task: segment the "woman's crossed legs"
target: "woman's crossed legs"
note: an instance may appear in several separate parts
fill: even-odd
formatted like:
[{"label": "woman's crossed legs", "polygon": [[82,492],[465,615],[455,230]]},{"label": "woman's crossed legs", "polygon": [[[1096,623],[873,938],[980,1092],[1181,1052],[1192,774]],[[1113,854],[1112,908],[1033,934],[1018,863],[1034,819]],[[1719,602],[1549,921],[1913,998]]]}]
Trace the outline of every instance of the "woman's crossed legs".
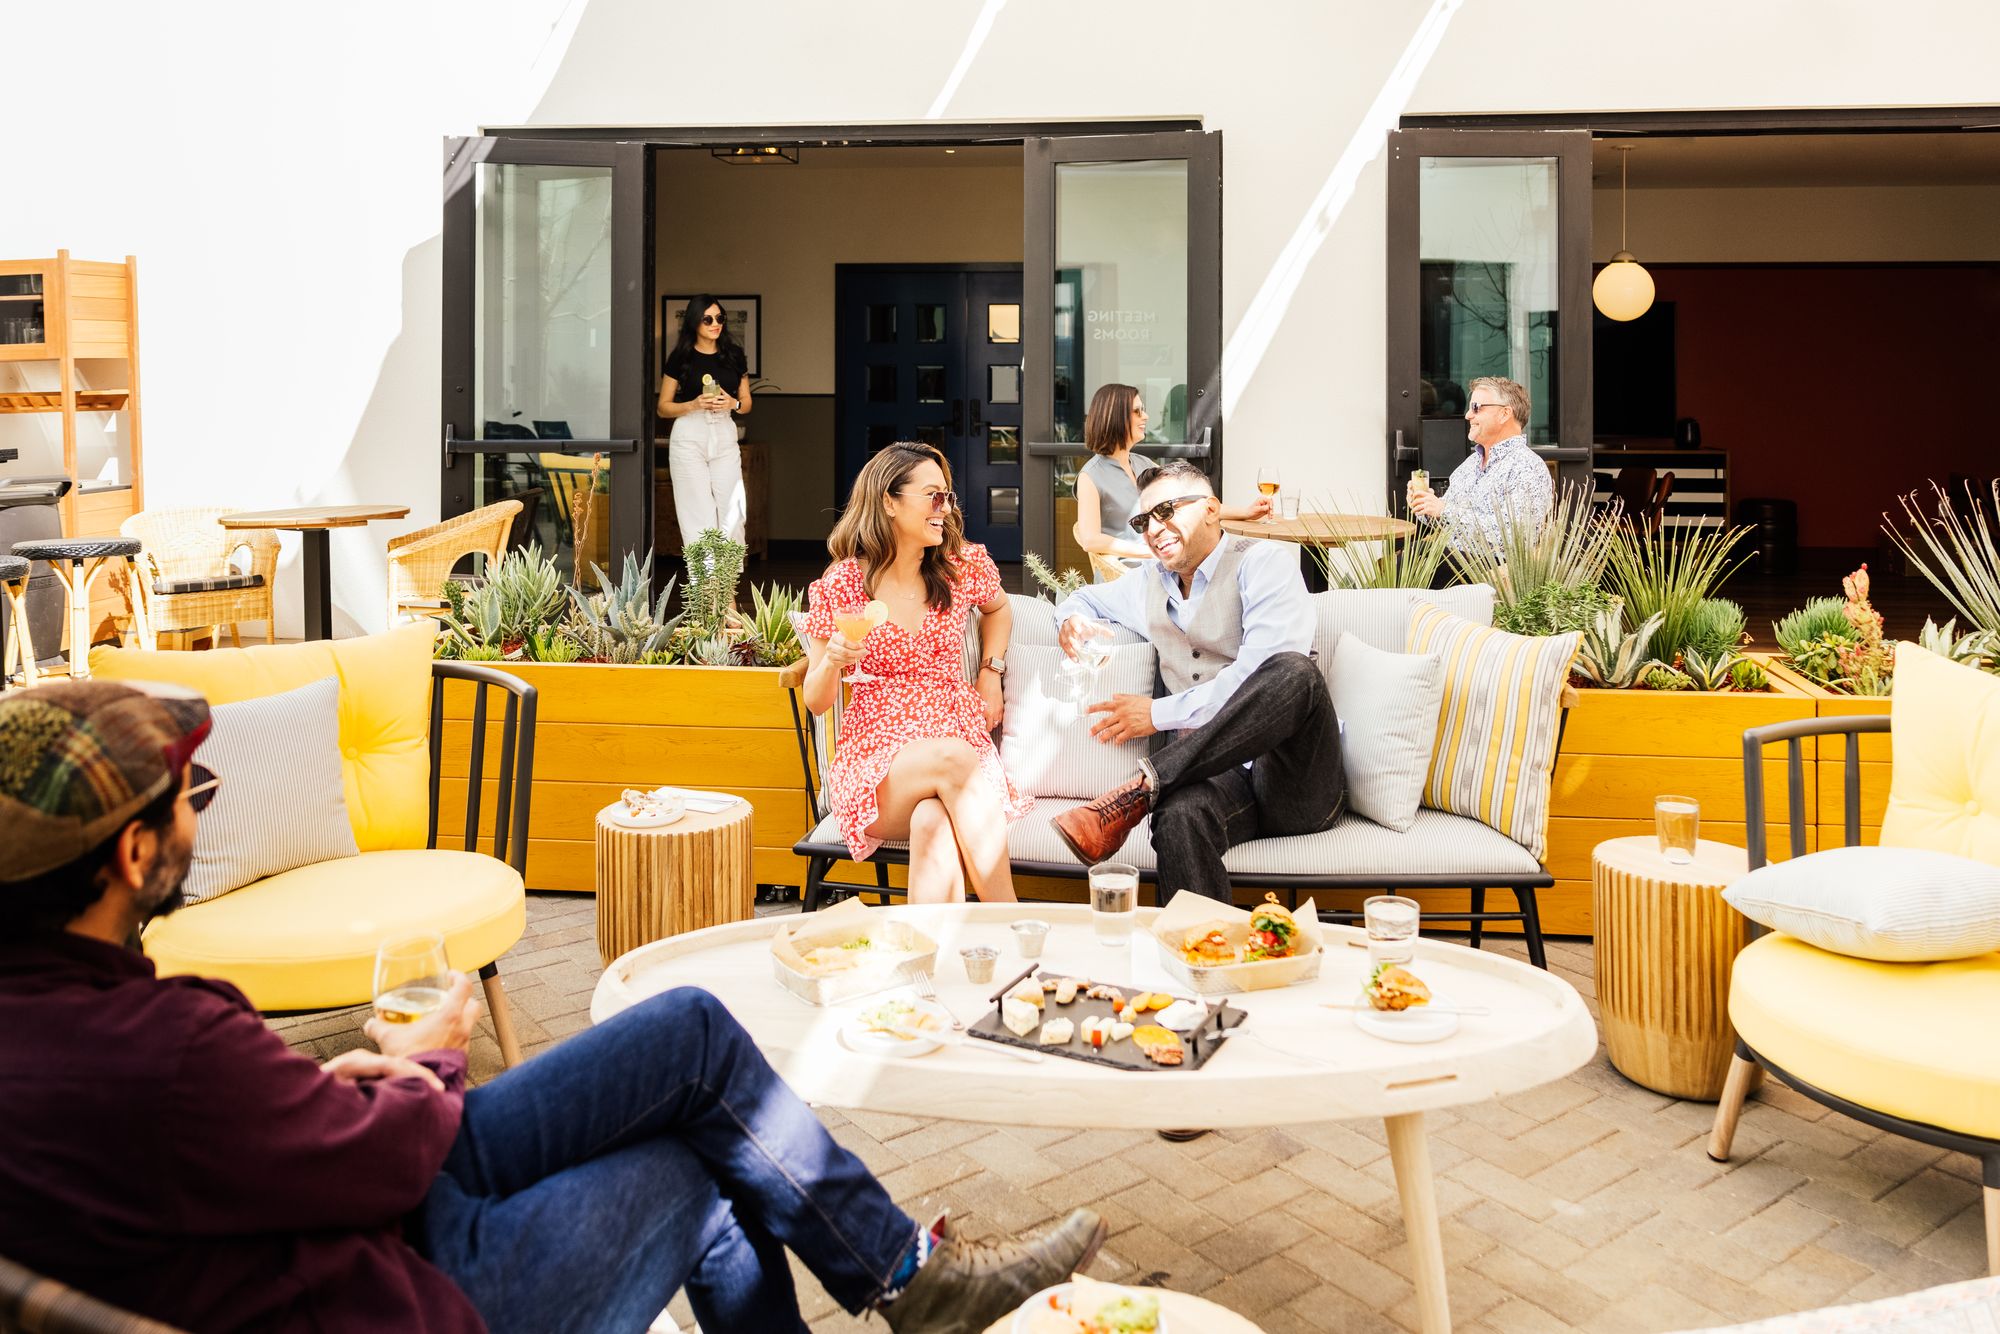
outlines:
[{"label": "woman's crossed legs", "polygon": [[981,774],[978,755],[967,742],[952,737],[913,740],[902,747],[877,790],[878,816],[868,833],[883,840],[908,839],[910,848],[908,900],[913,903],[963,901],[968,883],[982,902],[1015,902],[1006,838],[1007,817],[999,797]]}]

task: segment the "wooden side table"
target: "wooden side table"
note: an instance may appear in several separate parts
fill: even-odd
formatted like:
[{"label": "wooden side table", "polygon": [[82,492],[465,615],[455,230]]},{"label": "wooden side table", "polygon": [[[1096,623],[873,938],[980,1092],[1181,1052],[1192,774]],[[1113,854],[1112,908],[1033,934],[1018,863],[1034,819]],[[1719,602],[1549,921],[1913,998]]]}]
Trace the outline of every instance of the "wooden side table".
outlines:
[{"label": "wooden side table", "polygon": [[690,811],[674,824],[651,829],[633,829],[612,823],[602,811],[596,818],[595,859],[597,938],[605,964],[640,945],[708,926],[747,920],[754,916],[752,806],[741,801],[724,812],[709,814]]},{"label": "wooden side table", "polygon": [[1734,959],[1751,938],[1751,924],[1724,901],[1720,893],[1748,871],[1744,849],[1707,841],[1698,842],[1693,863],[1675,866],[1662,857],[1655,836],[1618,838],[1597,844],[1593,854],[1596,983],[1601,1025],[1612,1066],[1641,1086],[1671,1096],[1715,1102],[1720,1096],[1735,1043],[1726,1008]]}]

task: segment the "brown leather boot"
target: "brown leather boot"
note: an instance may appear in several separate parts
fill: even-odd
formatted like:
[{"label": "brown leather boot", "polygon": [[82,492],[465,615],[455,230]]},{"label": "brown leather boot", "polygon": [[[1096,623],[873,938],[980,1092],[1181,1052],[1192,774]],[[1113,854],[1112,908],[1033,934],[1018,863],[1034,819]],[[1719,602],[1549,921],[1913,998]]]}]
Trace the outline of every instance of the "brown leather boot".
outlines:
[{"label": "brown leather boot", "polygon": [[1056,816],[1052,822],[1054,829],[1075,856],[1086,866],[1105,861],[1118,852],[1132,831],[1149,811],[1154,799],[1144,776],[1140,775],[1083,806],[1073,808]]},{"label": "brown leather boot", "polygon": [[1094,1211],[1080,1208],[1033,1242],[969,1242],[949,1232],[902,1293],[878,1309],[895,1334],[979,1334],[1043,1289],[1065,1281],[1092,1261],[1105,1238],[1108,1227]]}]

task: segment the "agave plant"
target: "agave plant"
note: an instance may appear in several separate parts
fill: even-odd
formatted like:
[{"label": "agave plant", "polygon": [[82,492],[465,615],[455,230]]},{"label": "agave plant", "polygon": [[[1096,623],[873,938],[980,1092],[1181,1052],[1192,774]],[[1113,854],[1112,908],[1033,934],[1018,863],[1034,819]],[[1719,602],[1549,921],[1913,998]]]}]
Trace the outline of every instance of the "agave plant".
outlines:
[{"label": "agave plant", "polygon": [[1935,515],[1926,515],[1919,503],[1919,490],[1899,498],[1909,533],[1899,530],[1893,517],[1885,513],[1883,529],[1913,567],[1927,578],[1973,628],[2000,636],[2000,547],[1990,517],[2000,502],[2000,478],[1991,483],[1990,499],[1977,495],[1969,481],[1966,485],[1969,514],[1955,507],[1947,490],[1932,482]]},{"label": "agave plant", "polygon": [[1540,588],[1552,584],[1567,588],[1600,585],[1619,527],[1612,519],[1594,508],[1589,490],[1569,483],[1559,489],[1547,518],[1516,516],[1501,525],[1501,541],[1497,548],[1476,544],[1466,550],[1454,549],[1449,556],[1460,577],[1466,582],[1491,584],[1499,591],[1498,603],[1510,607],[1532,597]]},{"label": "agave plant", "polygon": [[1960,636],[1957,632],[1957,621],[1954,616],[1941,627],[1928,617],[1916,640],[1921,648],[1956,663],[2000,673],[2000,634],[1976,629]]},{"label": "agave plant", "polygon": [[1745,637],[1747,617],[1741,605],[1729,599],[1710,597],[1697,604],[1689,623],[1688,637],[1682,648],[1682,655],[1696,654],[1709,661],[1732,658]]},{"label": "agave plant", "polygon": [[434,656],[462,660],[493,660],[504,657],[503,610],[499,593],[489,585],[469,588],[454,581],[445,585],[445,607],[440,616],[442,631]]},{"label": "agave plant", "polygon": [[732,642],[726,638],[718,636],[705,638],[696,642],[688,653],[687,661],[690,665],[707,666],[735,666],[737,661]]},{"label": "agave plant", "polygon": [[1629,633],[1624,629],[1623,606],[1615,605],[1597,614],[1585,629],[1573,670],[1596,685],[1608,688],[1630,688],[1644,672],[1662,664],[1648,653],[1665,617],[1657,611]]},{"label": "agave plant", "polygon": [[1731,669],[1731,684],[1735,690],[1747,692],[1762,692],[1768,688],[1768,677],[1760,664],[1749,659],[1737,659]]},{"label": "agave plant", "polygon": [[1663,529],[1651,534],[1620,524],[1610,546],[1607,567],[1609,588],[1621,597],[1632,616],[1648,619],[1658,613],[1662,622],[1652,647],[1656,656],[1669,662],[1679,655],[1691,644],[1702,613],[1699,608],[1748,555],[1732,561],[1730,555],[1748,529]]},{"label": "agave plant", "polygon": [[1682,654],[1681,671],[1693,683],[1693,688],[1704,691],[1717,691],[1729,689],[1734,684],[1735,670],[1742,661],[1733,650],[1726,649],[1717,654],[1707,654],[1691,647]]},{"label": "agave plant", "polygon": [[614,584],[594,562],[591,568],[602,592],[590,594],[571,588],[572,614],[569,630],[587,657],[613,663],[634,664],[664,648],[682,618],[666,616],[675,581],[670,576],[656,600],[651,597],[652,557],[650,552],[642,562],[628,551],[625,556],[620,579]]},{"label": "agave plant", "polygon": [[749,635],[756,665],[783,666],[799,659],[803,654],[790,617],[800,609],[801,596],[793,589],[773,584],[768,595],[754,583],[751,588],[752,610],[749,626]]}]

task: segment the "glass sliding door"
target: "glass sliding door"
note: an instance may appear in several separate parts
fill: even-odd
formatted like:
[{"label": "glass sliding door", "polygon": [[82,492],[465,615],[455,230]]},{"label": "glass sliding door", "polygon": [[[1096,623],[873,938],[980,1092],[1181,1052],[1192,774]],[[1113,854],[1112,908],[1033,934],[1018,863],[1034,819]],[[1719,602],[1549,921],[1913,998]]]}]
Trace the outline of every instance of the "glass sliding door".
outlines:
[{"label": "glass sliding door", "polygon": [[523,501],[529,532],[567,573],[613,563],[620,552],[650,547],[651,407],[645,401],[648,315],[644,228],[646,177],[643,145],[462,139],[447,141],[445,177],[445,280],[442,514],[447,517],[512,497]]},{"label": "glass sliding door", "polygon": [[1127,383],[1137,388],[1151,420],[1143,454],[1192,456],[1219,475],[1222,444],[1220,414],[1220,136],[1209,132],[1028,139],[1026,146],[1026,231],[1022,319],[1024,467],[1022,501],[1025,546],[1058,566],[1088,572],[1088,563],[1072,536],[1075,475],[1085,458],[1083,424],[1091,396],[1104,384]]},{"label": "glass sliding door", "polygon": [[1470,449],[1463,417],[1473,379],[1502,376],[1524,385],[1532,403],[1527,440],[1567,478],[1587,485],[1590,477],[1590,139],[1587,131],[1501,132],[1411,129],[1391,133],[1388,232],[1388,409],[1391,504],[1400,512],[1407,474],[1418,466],[1443,479]]}]

